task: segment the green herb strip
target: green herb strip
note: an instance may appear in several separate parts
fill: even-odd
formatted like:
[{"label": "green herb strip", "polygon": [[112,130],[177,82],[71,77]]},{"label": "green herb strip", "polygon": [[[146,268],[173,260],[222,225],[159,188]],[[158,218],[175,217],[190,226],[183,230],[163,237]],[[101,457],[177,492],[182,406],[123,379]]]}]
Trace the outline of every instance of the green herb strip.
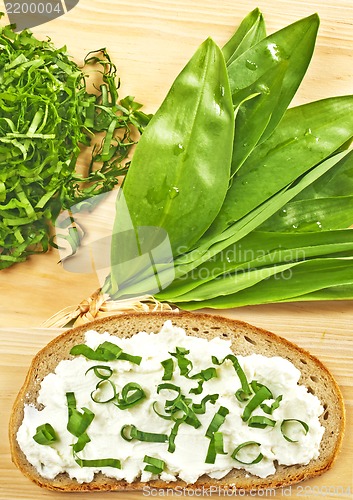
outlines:
[{"label": "green herb strip", "polygon": [[88,460],[79,458],[76,454],[74,455],[75,461],[80,467],[92,467],[97,468],[110,467],[114,468],[121,469],[121,464],[120,460],[112,458],[98,459],[90,459]]},{"label": "green herb strip", "polygon": [[205,463],[211,464],[215,463],[216,456],[219,452],[219,454],[225,454],[223,447],[223,434],[218,431],[221,426],[224,422],[226,417],[229,413],[229,410],[225,407],[221,406],[215,415],[210,423],[205,435],[206,437],[210,438],[210,442],[205,460]]},{"label": "green herb strip", "polygon": [[247,380],[246,376],[243,370],[240,365],[238,360],[235,355],[231,354],[225,357],[222,361],[219,361],[216,356],[212,356],[212,362],[217,365],[221,365],[227,360],[231,361],[240,381],[242,389],[236,392],[236,396],[238,400],[243,401],[247,400],[251,396],[252,392]]},{"label": "green herb strip", "polygon": [[120,433],[122,438],[127,441],[131,441],[134,439],[141,441],[147,442],[164,443],[168,441],[168,437],[166,434],[162,434],[145,432],[139,430],[133,425],[125,424],[121,429]]},{"label": "green herb strip", "polygon": [[[119,409],[124,410],[130,408],[145,399],[146,395],[139,383],[131,382],[125,385],[122,389],[120,398],[118,397],[115,384],[109,379],[113,372],[113,370],[108,366],[98,365],[90,368],[86,371],[86,375],[91,370],[93,370],[97,377],[101,379],[96,386],[95,390],[91,394],[91,399],[96,403],[104,404],[116,400],[114,403]],[[105,389],[109,385],[112,390],[111,396],[103,400],[100,395]],[[114,355],[118,354],[120,360],[123,353],[119,353],[118,349],[109,349]]]},{"label": "green herb strip", "polygon": [[[192,361],[185,357],[191,352],[183,347],[176,347],[176,352],[170,352],[171,355],[177,359],[178,366],[180,371],[180,375],[184,376],[192,380],[198,380],[198,387],[190,389],[189,393],[197,394],[201,394],[203,389],[203,384],[204,382],[217,377],[217,372],[214,367],[210,367],[205,369],[200,372],[190,376],[190,373],[193,367]],[[168,372],[165,371],[165,374],[171,378],[170,372],[170,368],[168,368]],[[161,363],[164,367],[163,363],[170,362],[167,360]],[[163,376],[163,380],[165,379]]]},{"label": "green herb strip", "polygon": [[104,342],[98,346],[95,350],[84,344],[75,345],[70,351],[70,354],[75,356],[82,355],[88,359],[92,360],[105,361],[110,361],[118,359],[123,350],[118,346],[112,343],[108,342]]},{"label": "green herb strip", "polygon": [[122,352],[120,356],[117,358],[120,360],[125,360],[137,365],[140,365],[142,358],[141,356],[135,356]]},{"label": "green herb strip", "polygon": [[159,459],[145,455],[144,459],[144,463],[145,463],[149,464],[144,468],[145,471],[150,472],[154,474],[159,474],[163,471],[165,466],[165,462]]},{"label": "green herb strip", "polygon": [[109,366],[101,365],[91,366],[86,372],[85,375],[92,370],[93,370],[95,375],[99,378],[103,380],[106,380],[110,378],[113,373],[113,371]]},{"label": "green herb strip", "polygon": [[84,433],[91,423],[95,417],[94,413],[90,410],[82,406],[82,413],[76,409],[76,399],[74,393],[71,392],[66,394],[68,409],[68,419],[67,430],[76,437],[80,437]]},{"label": "green herb strip", "polygon": [[171,380],[173,376],[174,367],[174,363],[172,357],[161,362],[161,366],[162,365],[164,370],[164,374],[162,378],[162,380]]},{"label": "green herb strip", "polygon": [[223,441],[223,434],[220,432],[215,432],[212,437],[210,441],[205,462],[205,463],[210,464],[214,464],[217,454],[227,454],[224,450]]},{"label": "green herb strip", "polygon": [[[110,380],[106,379],[101,379],[97,384],[95,390],[91,392],[91,398],[95,403],[104,404],[108,403],[116,399],[116,387],[114,383]],[[105,392],[107,387],[111,387],[111,395],[106,396],[106,399],[102,399],[102,395],[101,394]]]},{"label": "green herb strip", "polygon": [[261,409],[266,413],[270,415],[272,415],[273,411],[278,408],[283,397],[282,395],[279,395],[271,405],[272,406],[269,406],[266,404],[265,403],[260,405]]},{"label": "green herb strip", "polygon": [[237,456],[240,451],[241,450],[248,447],[256,446],[261,447],[260,443],[259,443],[252,441],[248,441],[239,445],[233,452],[231,456],[234,459],[240,463],[246,465],[252,465],[260,462],[263,458],[263,457],[262,453],[259,453],[256,458],[250,462],[246,462],[242,460],[240,460]]},{"label": "green herb strip", "polygon": [[192,400],[188,398],[181,394],[181,388],[173,384],[167,382],[158,385],[157,390],[158,395],[161,390],[172,390],[177,392],[177,396],[171,400],[166,400],[164,408],[165,412],[163,415],[157,408],[157,401],[154,402],[152,406],[156,414],[162,418],[168,420],[172,420],[176,421],[182,418],[185,423],[194,427],[197,428],[201,426],[201,424],[192,408],[190,407]]},{"label": "green herb strip", "polygon": [[78,453],[83,450],[87,443],[89,443],[91,440],[88,435],[87,433],[84,433],[80,435],[76,443],[72,445],[73,447],[73,451],[76,453]]},{"label": "green herb strip", "polygon": [[[89,409],[82,407],[83,413],[79,412],[76,407],[76,399],[74,393],[70,392],[66,394],[68,410],[68,419],[67,430],[72,434],[78,438],[77,442],[72,445],[75,462],[81,467],[108,467],[121,468],[120,460],[112,458],[102,459],[94,459],[88,460],[82,459],[77,456],[77,453],[83,450],[87,443],[91,441],[88,435],[85,431],[93,420],[95,416]],[[105,380],[101,380],[101,382],[105,382]]]},{"label": "green herb strip", "polygon": [[51,425],[52,424],[46,423],[42,425],[41,425],[36,428],[36,433],[33,437],[33,438],[38,444],[43,445],[49,445],[56,441],[57,441],[57,436],[55,431]]},{"label": "green herb strip", "polygon": [[254,428],[261,428],[261,429],[265,428],[269,426],[274,427],[276,423],[276,421],[263,416],[253,416],[249,418],[248,422],[248,426]]},{"label": "green herb strip", "polygon": [[229,410],[225,407],[221,406],[215,415],[210,423],[205,435],[210,438],[212,438],[214,433],[218,431],[220,427],[224,422],[226,417],[229,413]]},{"label": "green herb strip", "polygon": [[252,413],[264,400],[273,398],[271,391],[265,386],[262,386],[255,394],[251,400],[249,401],[244,409],[242,417],[243,422],[244,421],[248,421]]},{"label": "green herb strip", "polygon": [[217,372],[215,368],[213,367],[209,367],[209,368],[202,370],[198,373],[188,378],[193,379],[197,379],[199,380],[198,385],[196,388],[192,388],[189,392],[195,394],[201,394],[203,390],[203,383],[213,378],[217,378]]},{"label": "green herb strip", "polygon": [[132,407],[143,401],[146,397],[145,392],[139,384],[134,382],[130,382],[123,387],[121,393],[121,397],[117,399],[117,403],[114,403],[119,409],[124,410]]},{"label": "green herb strip", "polygon": [[141,363],[142,357],[138,356],[133,356],[123,352],[121,348],[115,344],[107,341],[98,346],[96,350],[94,350],[88,346],[84,344],[77,345],[73,347],[70,351],[70,355],[82,355],[91,360],[104,361],[112,361],[117,359],[122,360],[126,360],[138,365]]},{"label": "green herb strip", "polygon": [[190,351],[182,347],[176,347],[176,352],[174,353],[168,353],[170,354],[177,359],[178,366],[180,371],[180,375],[184,376],[188,376],[189,372],[192,370],[193,366],[191,360],[187,359],[186,356]]},{"label": "green herb strip", "polygon": [[161,394],[159,393],[163,390],[166,390],[173,391],[177,392],[177,396],[174,399],[170,400],[166,400],[165,405],[166,409],[171,408],[174,404],[179,398],[181,394],[181,387],[177,386],[174,384],[166,382],[166,383],[159,384],[157,387],[157,394]]},{"label": "green herb strip", "polygon": [[250,386],[254,394],[258,392],[262,387],[267,387],[255,380],[253,380],[250,382]]},{"label": "green herb strip", "polygon": [[206,395],[202,400],[200,403],[193,403],[192,406],[192,410],[197,414],[205,414],[206,410],[206,403],[209,402],[212,404],[216,404],[215,403],[219,397],[219,394],[214,394],[212,395]]},{"label": "green herb strip", "polygon": [[160,412],[161,411],[157,408],[158,402],[156,401],[154,401],[152,405],[153,411],[161,418],[167,420],[172,420],[173,418],[173,416],[171,412],[168,414],[164,413],[164,414]]},{"label": "green herb strip", "polygon": [[217,400],[218,395],[205,396],[199,405],[194,406],[191,399],[182,395],[180,387],[170,383],[161,383],[157,388],[158,395],[163,390],[171,390],[177,393],[176,397],[173,399],[165,401],[164,409],[165,413],[161,413],[157,408],[157,401],[154,402],[152,406],[156,414],[160,417],[167,420],[174,420],[174,425],[171,430],[168,440],[169,443],[168,450],[172,454],[175,450],[175,441],[180,425],[184,423],[198,429],[202,425],[195,413],[205,413],[206,409],[205,406],[207,401],[211,401],[213,403]]},{"label": "green herb strip", "polygon": [[180,426],[185,420],[185,418],[180,418],[182,419],[177,420],[171,430],[168,440],[168,452],[173,453],[175,450],[175,439],[177,435]]},{"label": "green herb strip", "polygon": [[289,432],[285,428],[289,426],[291,422],[292,423],[298,423],[303,427],[305,436],[309,432],[309,427],[307,423],[303,421],[296,419],[284,419],[281,424],[280,429],[284,438],[289,442],[294,443],[299,441],[295,440],[289,437],[287,433]]},{"label": "green herb strip", "polygon": [[164,409],[165,409],[164,415],[157,410],[157,406],[158,402],[154,400],[153,406],[152,404],[153,409],[158,416],[167,420],[173,420],[173,414],[179,410],[180,410],[180,404],[178,408],[174,405],[181,400],[181,391],[180,387],[170,383],[164,383],[158,385],[157,390],[157,394],[159,394],[161,390],[169,390],[177,392],[177,396],[173,399],[165,401]]},{"label": "green herb strip", "polygon": [[185,413],[185,423],[195,428],[195,429],[199,428],[202,424],[201,423],[194,412],[190,406],[192,402],[193,401],[189,398],[185,398],[183,395],[181,399],[175,404],[175,408],[179,409],[183,412]]}]

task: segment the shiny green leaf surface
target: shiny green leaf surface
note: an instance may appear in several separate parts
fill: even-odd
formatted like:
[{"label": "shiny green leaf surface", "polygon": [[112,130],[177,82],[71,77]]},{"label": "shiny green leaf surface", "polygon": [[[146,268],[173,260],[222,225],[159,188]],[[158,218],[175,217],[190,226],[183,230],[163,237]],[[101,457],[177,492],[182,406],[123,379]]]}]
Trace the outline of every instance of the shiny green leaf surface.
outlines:
[{"label": "shiny green leaf surface", "polygon": [[288,67],[284,80],[283,86],[279,95],[278,105],[272,115],[266,131],[263,135],[262,141],[269,137],[278,124],[291,101],[305,74],[313,53],[319,24],[319,17],[315,14],[298,21],[268,36],[236,58],[228,66],[228,71],[231,89],[233,94],[254,83],[264,73],[274,68],[283,61],[287,61]]},{"label": "shiny green leaf surface", "polygon": [[193,310],[201,307],[220,308],[239,307],[247,305],[269,303],[280,301],[284,302],[296,297],[314,292],[318,292],[322,289],[328,288],[332,286],[352,286],[353,282],[353,257],[344,259],[316,259],[309,261],[305,261],[298,263],[286,271],[273,276],[237,293],[218,297],[200,302],[191,302],[182,304],[183,309]]},{"label": "shiny green leaf surface", "polygon": [[235,59],[251,47],[256,44],[261,40],[266,37],[266,32],[265,23],[262,14],[257,7],[247,15],[243,20],[234,34],[225,45],[222,49],[227,66]]},{"label": "shiny green leaf surface", "polygon": [[234,115],[226,68],[222,53],[212,40],[208,39],[204,42],[190,61],[176,79],[166,98],[146,129],[137,147],[123,187],[123,191],[134,227],[143,226],[156,226],[164,228],[168,232],[174,255],[186,250],[199,239],[209,226],[221,207],[228,187],[234,128]]},{"label": "shiny green leaf surface", "polygon": [[204,237],[206,238],[221,233],[231,224],[239,220],[270,197],[332,154],[353,135],[353,96],[345,96],[322,100],[289,109],[286,113],[281,123],[269,139],[256,148],[248,158],[234,178],[221,210]]},{"label": "shiny green leaf surface", "polygon": [[[222,287],[222,279],[237,271],[245,272],[253,269],[277,264],[295,262],[322,256],[341,256],[345,252],[353,253],[353,230],[341,230],[294,234],[287,233],[254,231],[238,242],[228,247],[213,258],[192,271],[187,275],[175,280],[167,289],[156,295],[159,300],[168,300],[172,302],[206,283],[218,280],[219,286]],[[195,290],[195,297],[197,297],[199,290]]]},{"label": "shiny green leaf surface", "polygon": [[222,233],[218,233],[214,238],[210,239],[204,238],[202,244],[194,250],[174,261],[178,265],[177,272],[177,277],[185,274],[207,260],[208,260],[229,246],[239,241],[259,226],[308,186],[334,167],[337,163],[346,153],[340,153],[340,154],[326,160],[301,177],[298,181],[293,183],[290,187],[281,191],[252,211],[240,220],[232,225]]},{"label": "shiny green leaf surface", "polygon": [[262,230],[273,231],[291,232],[314,231],[338,229],[351,226],[353,223],[353,195],[349,196],[343,196],[301,200],[293,201],[285,205],[280,211],[265,222],[261,227]]},{"label": "shiny green leaf surface", "polygon": [[240,103],[236,116],[231,173],[232,177],[241,167],[256,146],[267,127],[271,118],[272,114],[278,107],[280,93],[282,88],[284,77],[288,68],[288,61],[281,61],[275,68],[271,69],[260,77],[254,84],[233,96],[233,103],[236,107],[239,99],[242,99],[244,94],[255,96],[251,99],[247,99]]}]

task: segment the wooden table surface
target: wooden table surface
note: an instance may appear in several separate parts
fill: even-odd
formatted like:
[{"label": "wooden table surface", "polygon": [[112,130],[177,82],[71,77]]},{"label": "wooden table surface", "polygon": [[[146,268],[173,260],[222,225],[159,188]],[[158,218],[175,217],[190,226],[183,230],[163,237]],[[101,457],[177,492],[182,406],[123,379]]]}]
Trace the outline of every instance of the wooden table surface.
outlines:
[{"label": "wooden table surface", "polygon": [[[106,46],[117,65],[122,84],[120,95],[134,95],[138,101],[144,102],[146,112],[153,112],[158,107],[175,77],[200,43],[209,35],[222,46],[247,12],[258,6],[263,12],[270,33],[302,17],[318,12],[322,20],[313,61],[293,103],[298,104],[330,96],[353,93],[353,5],[351,0],[260,0],[256,2],[227,0],[136,0],[80,0],[78,6],[64,16],[34,29],[35,34],[41,37],[48,35],[59,46],[66,44],[75,61],[81,62],[88,51]],[[75,274],[64,270],[58,262],[60,256],[54,250],[45,255],[34,256],[27,261],[0,273],[0,390],[2,401],[0,409],[0,500],[26,500],[37,498],[67,498],[66,494],[50,493],[39,489],[22,476],[11,463],[7,441],[7,423],[13,400],[22,383],[31,358],[58,330],[39,329],[40,325],[53,314],[64,307],[76,304],[91,294],[100,285],[95,273]],[[290,339],[309,349],[327,364],[342,387],[348,414],[348,425],[353,425],[353,342],[352,332],[353,304],[349,302],[315,304],[303,303],[249,307],[226,311],[221,314],[241,319],[269,329]],[[353,498],[353,434],[348,431],[341,454],[333,470],[318,479],[304,483],[302,489],[295,487],[290,491],[278,492],[277,496],[312,498]],[[116,494],[115,498],[142,498],[142,493]],[[106,494],[92,494],[92,498],[107,498]],[[74,497],[85,498],[88,496],[79,494]],[[326,487],[333,493],[326,495]]]}]

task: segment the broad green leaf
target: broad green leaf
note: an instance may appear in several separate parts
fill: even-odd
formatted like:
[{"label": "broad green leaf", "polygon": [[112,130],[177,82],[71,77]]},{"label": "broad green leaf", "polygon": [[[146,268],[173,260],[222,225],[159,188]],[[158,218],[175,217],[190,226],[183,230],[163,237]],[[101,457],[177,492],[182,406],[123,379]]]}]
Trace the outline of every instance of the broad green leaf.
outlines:
[{"label": "broad green leaf", "polygon": [[[339,285],[321,289],[317,291],[302,295],[296,296],[286,300],[286,302],[309,301],[348,300],[353,300],[353,283],[349,285]],[[281,302],[280,300],[276,302]]]},{"label": "broad green leaf", "polygon": [[204,240],[219,234],[235,221],[239,220],[270,197],[332,154],[353,135],[353,96],[343,96],[318,101],[289,109],[278,127],[268,140],[255,148],[233,179],[233,183],[228,191],[221,210],[204,237]]},{"label": "broad green leaf", "polygon": [[273,112],[276,110],[284,76],[288,67],[288,61],[281,61],[276,67],[263,74],[254,84],[233,96],[233,103],[236,107],[238,100],[243,98],[244,93],[251,95],[258,93],[258,95],[252,99],[241,102],[236,114],[231,173],[232,177],[239,170],[249,155],[254,149],[267,127]]},{"label": "broad green leaf", "polygon": [[[167,96],[147,127],[137,146],[123,186],[123,191],[134,227],[145,226],[161,227],[167,232],[175,255],[187,250],[194,244],[207,229],[222,205],[228,186],[234,129],[234,114],[226,68],[222,52],[212,40],[208,39],[201,46],[176,79]],[[118,233],[119,223],[119,213],[116,218],[114,233]]]},{"label": "broad green leaf", "polygon": [[[284,302],[289,299],[310,293],[318,291],[325,288],[336,286],[349,285],[353,285],[353,257],[349,258],[337,259],[316,259],[297,263],[289,269],[260,282],[255,285],[236,293],[198,302],[181,303],[183,309],[192,310],[207,307],[220,309],[227,308],[239,307],[248,305],[270,303],[278,301]],[[220,287],[223,285],[220,280]]]},{"label": "broad green leaf", "polygon": [[238,242],[222,251],[213,258],[192,271],[187,275],[175,280],[164,290],[155,296],[160,300],[168,300],[172,302],[179,297],[210,281],[218,279],[222,280],[222,275],[226,276],[231,273],[277,264],[295,262],[319,256],[342,256],[345,252],[353,252],[353,230],[347,230],[327,231],[295,234],[289,233],[268,232],[254,231]]},{"label": "broad green leaf", "polygon": [[276,214],[275,214],[262,225],[261,229],[273,231],[306,231],[328,229],[338,229],[348,227],[353,224],[353,151],[351,150],[328,172],[301,192],[290,202],[286,205]]},{"label": "broad green leaf", "polygon": [[319,17],[315,14],[300,20],[272,34],[247,50],[228,65],[228,71],[231,90],[233,94],[246,87],[250,86],[266,72],[274,68],[281,62],[285,60],[288,64],[288,69],[285,75],[282,89],[279,95],[278,106],[272,115],[267,128],[262,137],[262,142],[269,137],[278,124],[291,101],[303,78],[312,57],[319,25]]},{"label": "broad green leaf", "polygon": [[296,196],[293,201],[308,199],[345,196],[351,196],[353,193],[353,150],[350,150],[335,167]]},{"label": "broad green leaf", "polygon": [[[236,116],[236,120],[232,164],[232,176],[236,173],[257,144],[261,142],[271,134],[280,120],[302,79],[311,58],[316,36],[318,21],[314,15],[309,18],[303,19],[266,38],[245,52],[248,59],[232,57],[233,62],[228,68],[233,96],[234,106],[241,100],[244,92],[250,93],[261,92],[260,96],[241,105]],[[289,57],[279,57],[279,48],[275,45],[274,40],[278,41],[280,48],[288,52]],[[305,47],[305,51],[299,52],[302,41],[302,36],[310,38]],[[258,59],[259,54],[265,50],[271,56]],[[244,88],[244,81],[252,82]],[[238,83],[233,85],[234,81]]]},{"label": "broad green leaf", "polygon": [[236,58],[251,47],[256,44],[261,40],[266,37],[266,30],[264,20],[262,14],[258,8],[256,8],[247,15],[243,20],[234,34],[222,49],[226,63],[229,64]]},{"label": "broad green leaf", "polygon": [[[260,206],[220,235],[217,235],[213,240],[209,240],[199,247],[178,258],[172,263],[169,264],[165,263],[158,266],[158,273],[160,281],[168,281],[171,272],[174,268],[176,279],[183,277],[185,274],[186,280],[188,274],[207,261],[214,258],[218,254],[238,242],[250,233],[277,211],[306,187],[328,171],[347,153],[345,152],[327,160],[313,169],[300,180],[287,189],[282,191]],[[138,283],[133,282],[130,288],[128,283],[124,284],[124,289],[117,293],[115,292],[114,298],[118,298],[125,295],[136,294],[137,289],[140,294],[150,290],[156,278],[150,269],[145,272],[141,272]]]},{"label": "broad green leaf", "polygon": [[262,225],[260,229],[266,231],[279,231],[283,232],[288,231],[292,232],[315,231],[347,228],[353,224],[353,195],[349,196],[341,196],[326,198],[307,199],[295,201],[292,201],[284,206],[279,212],[275,214]]},{"label": "broad green leaf", "polygon": [[175,260],[177,277],[187,273],[207,260],[208,260],[229,246],[234,244],[259,226],[302,191],[306,187],[330,170],[346,153],[346,151],[326,160],[307,173],[299,180],[287,188],[282,190],[257,208],[253,210],[239,221],[233,224],[221,233],[216,234],[213,238],[204,238],[200,246]]},{"label": "broad green leaf", "polygon": [[185,302],[196,301],[194,302],[208,300],[215,297],[219,297],[237,293],[260,282],[269,278],[274,275],[284,272],[296,265],[294,262],[284,264],[256,269],[246,269],[239,273],[222,275],[217,279],[212,280],[204,284],[189,292],[179,296],[174,299],[176,303],[181,304]]}]

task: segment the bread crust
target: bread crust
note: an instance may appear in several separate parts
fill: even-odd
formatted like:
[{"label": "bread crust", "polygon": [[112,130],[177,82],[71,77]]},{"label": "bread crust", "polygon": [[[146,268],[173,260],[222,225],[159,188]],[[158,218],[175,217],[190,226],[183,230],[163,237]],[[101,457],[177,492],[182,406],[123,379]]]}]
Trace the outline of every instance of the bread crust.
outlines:
[{"label": "bread crust", "polygon": [[[148,313],[134,313],[108,317],[67,331],[55,338],[34,357],[23,385],[14,403],[9,425],[9,432],[12,460],[22,473],[38,485],[51,490],[70,492],[79,491],[97,491],[140,490],[145,487],[156,488],[206,490],[215,487],[220,490],[236,490],[251,491],[284,487],[321,474],[331,468],[340,450],[344,434],[345,424],[345,409],[341,392],[331,373],[318,359],[302,348],[270,332],[243,322],[207,314],[180,312],[150,312]],[[201,477],[193,484],[188,485],[180,480],[170,483],[157,480],[146,483],[139,481],[129,483],[109,478],[100,473],[95,475],[93,482],[80,484],[75,480],[71,480],[67,474],[61,474],[51,481],[42,477],[28,461],[17,443],[16,434],[22,422],[25,404],[33,404],[37,406],[37,397],[41,382],[46,375],[54,370],[60,360],[74,358],[69,353],[71,347],[83,341],[85,332],[91,328],[101,333],[106,331],[119,337],[129,337],[142,330],[149,332],[158,330],[166,320],[171,320],[173,324],[184,328],[189,335],[210,339],[219,336],[232,341],[231,348],[235,354],[244,355],[255,353],[271,356],[277,355],[289,359],[301,372],[300,382],[319,398],[325,409],[319,420],[325,428],[318,459],[313,460],[307,465],[277,466],[276,473],[264,479],[252,475],[241,469],[234,469],[222,479],[214,480],[205,475]]]}]

